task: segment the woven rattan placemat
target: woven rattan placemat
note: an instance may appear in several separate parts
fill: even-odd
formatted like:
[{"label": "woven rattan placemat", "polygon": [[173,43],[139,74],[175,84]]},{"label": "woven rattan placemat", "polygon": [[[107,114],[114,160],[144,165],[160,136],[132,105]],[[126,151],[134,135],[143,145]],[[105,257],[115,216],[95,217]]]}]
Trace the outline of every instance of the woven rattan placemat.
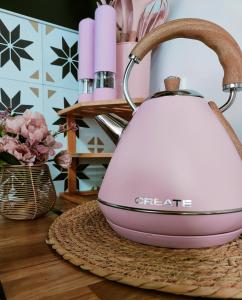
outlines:
[{"label": "woven rattan placemat", "polygon": [[242,238],[224,246],[202,249],[172,249],[162,248],[144,245],[133,242],[120,237],[110,228],[98,207],[97,202],[93,201],[70,210],[56,219],[49,229],[49,239],[46,241],[66,260],[82,269],[87,270],[97,275],[111,280],[141,288],[158,290],[160,291],[193,296],[198,296],[220,298],[233,298],[242,299]]}]

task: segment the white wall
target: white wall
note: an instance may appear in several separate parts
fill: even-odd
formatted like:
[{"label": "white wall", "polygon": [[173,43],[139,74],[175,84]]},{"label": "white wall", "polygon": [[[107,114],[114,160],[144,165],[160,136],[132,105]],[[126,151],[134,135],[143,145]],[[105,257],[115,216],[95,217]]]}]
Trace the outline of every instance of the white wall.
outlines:
[{"label": "white wall", "polygon": [[[176,75],[182,78],[182,88],[197,90],[205,96],[207,100],[215,99],[218,105],[223,104],[227,98],[228,94],[223,92],[221,87],[222,85],[223,71],[214,52],[198,41],[181,39],[177,39],[165,43],[161,45],[154,51],[152,59],[151,76],[151,94],[157,91],[164,90],[163,79],[171,75]],[[170,11],[169,20],[191,17],[192,18],[202,18],[217,23],[231,33],[242,48],[242,0],[169,0],[170,6]],[[238,94],[237,99],[232,107],[225,115],[229,120],[242,141],[242,92]]]}]

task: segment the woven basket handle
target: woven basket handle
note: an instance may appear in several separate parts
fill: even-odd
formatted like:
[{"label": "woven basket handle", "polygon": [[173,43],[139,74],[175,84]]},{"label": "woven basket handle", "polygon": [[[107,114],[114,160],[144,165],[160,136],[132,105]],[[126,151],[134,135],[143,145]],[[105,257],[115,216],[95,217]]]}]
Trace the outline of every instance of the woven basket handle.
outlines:
[{"label": "woven basket handle", "polygon": [[145,55],[151,50],[163,42],[178,38],[185,38],[199,40],[215,51],[223,68],[224,72],[223,84],[224,90],[229,88],[230,84],[237,84],[237,87],[242,87],[242,54],[239,46],[229,33],[219,26],[211,22],[205,20],[188,18],[190,19],[180,19],[168,22],[158,27],[146,35],[135,47],[130,54],[134,56],[139,60],[142,60]]}]

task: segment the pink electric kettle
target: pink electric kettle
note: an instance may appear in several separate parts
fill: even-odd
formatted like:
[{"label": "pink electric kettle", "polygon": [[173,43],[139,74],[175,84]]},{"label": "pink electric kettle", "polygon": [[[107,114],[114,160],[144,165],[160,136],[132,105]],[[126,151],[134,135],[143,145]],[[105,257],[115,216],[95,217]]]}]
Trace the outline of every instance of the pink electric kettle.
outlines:
[{"label": "pink electric kettle", "polygon": [[[230,107],[236,95],[236,91],[242,89],[242,54],[238,45],[228,32],[217,25],[207,21],[198,19],[179,19],[162,25],[145,36],[136,46],[130,55],[130,59],[124,78],[124,93],[127,101],[133,111],[133,118],[123,131],[121,118],[116,120],[114,115],[109,116],[109,120],[103,116],[99,116],[100,120],[121,136],[108,168],[99,193],[99,205],[109,224],[120,235],[136,242],[164,247],[179,248],[194,248],[218,245],[231,241],[242,233],[242,176],[241,145],[233,130],[221,113]],[[128,88],[128,82],[130,71],[135,63],[139,63],[148,52],[161,43],[176,38],[187,38],[199,40],[215,51],[224,70],[223,90],[230,93],[228,101],[219,109],[214,102],[208,102],[195,92],[187,90],[179,90],[179,79],[175,77],[166,78],[166,91],[158,93],[143,102],[140,107],[136,107],[129,95]]]}]

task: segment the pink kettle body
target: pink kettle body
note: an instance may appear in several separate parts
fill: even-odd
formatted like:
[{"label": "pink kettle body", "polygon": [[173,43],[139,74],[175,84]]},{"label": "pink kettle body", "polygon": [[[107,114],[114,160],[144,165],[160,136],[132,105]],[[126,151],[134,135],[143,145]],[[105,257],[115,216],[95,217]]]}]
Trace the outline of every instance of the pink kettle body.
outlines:
[{"label": "pink kettle body", "polygon": [[121,235],[134,241],[159,246],[177,248],[190,248],[214,246],[225,243],[239,236],[242,230],[242,163],[239,155],[234,145],[226,131],[208,104],[204,99],[191,96],[180,96],[168,96],[146,100],[136,111],[131,121],[124,131],[121,137],[105,176],[99,194],[99,204],[102,211],[112,228]]},{"label": "pink kettle body", "polygon": [[[236,92],[242,90],[242,54],[239,46],[230,34],[219,26],[206,20],[196,19],[179,19],[165,23],[149,33],[138,43],[128,56],[130,60],[125,71],[123,83],[123,90],[125,98],[133,112],[133,117],[128,125],[122,133],[118,144],[103,181],[99,194],[99,205],[109,224],[120,235],[137,242],[159,246],[177,248],[193,248],[214,246],[228,242],[239,236],[242,231],[242,177],[241,144],[235,135],[222,120],[220,113],[228,109],[232,104],[236,96]],[[223,90],[229,92],[229,97],[226,103],[220,107],[218,112],[196,93],[186,90],[179,90],[179,78],[172,76],[165,80],[166,91],[158,93],[145,101],[137,108],[129,93],[128,82],[132,67],[141,61],[147,53],[161,43],[176,38],[187,38],[199,40],[215,51],[224,70]],[[119,132],[118,119],[115,123],[111,117],[113,132]],[[103,119],[108,125],[108,118]]]}]

